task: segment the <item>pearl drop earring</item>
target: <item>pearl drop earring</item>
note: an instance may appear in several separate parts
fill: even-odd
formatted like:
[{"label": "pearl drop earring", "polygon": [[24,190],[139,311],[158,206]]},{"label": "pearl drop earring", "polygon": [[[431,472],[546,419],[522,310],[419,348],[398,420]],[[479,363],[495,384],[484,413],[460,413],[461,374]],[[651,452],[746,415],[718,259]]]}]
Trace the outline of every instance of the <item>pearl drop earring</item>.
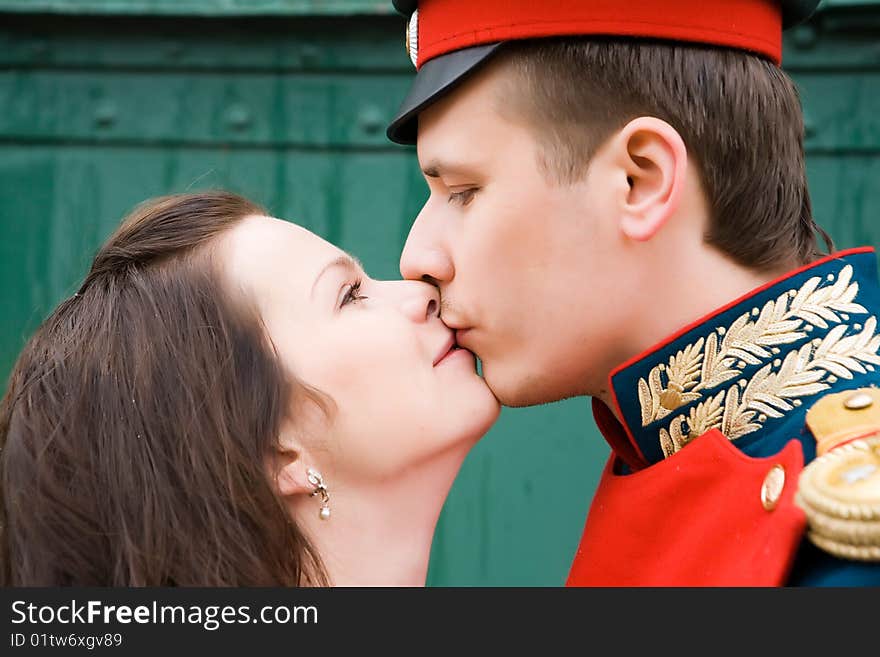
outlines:
[{"label": "pearl drop earring", "polygon": [[319,512],[319,519],[326,520],[330,518],[329,495],[328,491],[325,485],[321,474],[308,467],[307,474],[308,481],[316,488],[311,494],[311,496],[321,495],[321,499],[322,505]]}]

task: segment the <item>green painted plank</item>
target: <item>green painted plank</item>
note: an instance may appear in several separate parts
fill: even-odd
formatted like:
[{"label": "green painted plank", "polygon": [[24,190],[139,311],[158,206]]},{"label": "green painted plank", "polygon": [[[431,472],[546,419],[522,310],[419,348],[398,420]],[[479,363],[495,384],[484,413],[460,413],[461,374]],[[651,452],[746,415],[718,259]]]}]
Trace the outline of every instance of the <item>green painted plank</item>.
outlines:
[{"label": "green painted plank", "polygon": [[783,41],[783,66],[790,71],[810,70],[821,71],[846,71],[854,69],[880,70],[880,4],[871,9],[845,12],[825,12],[809,22],[786,32]]},{"label": "green painted plank", "polygon": [[866,7],[871,8],[876,7],[880,7],[880,0],[822,0],[818,8],[819,11],[830,9],[855,7],[862,8]]},{"label": "green painted plank", "polygon": [[[185,73],[177,71],[148,71],[14,70],[0,71],[0,139],[11,142],[84,142],[106,144],[197,145],[231,145],[276,147],[346,147],[396,149],[383,132],[409,86],[410,75],[337,73],[332,75],[247,73],[237,72]],[[880,152],[880,70],[829,75],[815,72],[794,73],[800,90],[805,110],[808,151]]]},{"label": "green painted plank", "polygon": [[858,152],[880,154],[880,70],[869,73],[845,74],[798,73],[793,76],[798,87],[804,111],[805,130],[806,134],[805,147],[808,153],[831,151]]},{"label": "green painted plank", "polygon": [[39,13],[141,15],[201,15],[212,16],[269,15],[322,15],[387,14],[395,13],[390,0],[0,0],[0,11]]},{"label": "green painted plank", "polygon": [[36,20],[28,16],[7,15],[0,23],[0,67],[20,68],[147,69],[274,71],[371,70],[397,71],[413,75],[414,70],[406,53],[400,24],[394,17],[361,17],[354,19],[318,17],[286,18],[245,18],[210,20],[210,29],[206,29],[204,18],[96,18],[47,16]]},{"label": "green painted plank", "polygon": [[[365,16],[352,19],[327,17],[237,18],[212,19],[207,30],[204,19],[192,18],[45,16],[36,21],[30,16],[6,15],[0,26],[0,67],[35,68],[141,69],[314,71],[333,70],[379,70],[413,74],[413,68],[405,52],[400,21],[394,16]],[[832,12],[784,34],[784,66],[791,71],[880,69],[880,5],[875,9],[846,12]]]},{"label": "green painted plank", "polygon": [[212,74],[91,72],[87,71],[10,71],[0,71],[0,139],[23,142],[76,140],[101,143],[202,144],[262,145],[271,148],[295,146],[398,148],[385,138],[385,127],[398,108],[409,84],[408,76],[335,74],[326,76],[223,73]]},{"label": "green painted plank", "polygon": [[815,154],[807,156],[807,164],[813,210],[815,220],[831,234],[840,249],[868,244],[880,248],[880,187],[877,183],[880,178],[880,157],[876,154],[870,156],[829,154]]}]

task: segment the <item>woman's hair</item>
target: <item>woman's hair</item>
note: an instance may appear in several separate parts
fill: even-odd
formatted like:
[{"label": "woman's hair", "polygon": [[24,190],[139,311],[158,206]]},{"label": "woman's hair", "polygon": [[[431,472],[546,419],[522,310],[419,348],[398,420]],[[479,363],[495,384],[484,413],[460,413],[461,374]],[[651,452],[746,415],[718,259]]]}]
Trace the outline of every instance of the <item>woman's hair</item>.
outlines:
[{"label": "woman's hair", "polygon": [[224,191],[173,195],[148,201],[134,210],[99,251],[79,292],[59,305],[29,340],[15,364],[0,410],[0,581],[5,586],[270,586],[327,585],[320,558],[293,521],[270,482],[267,467],[293,399],[311,393],[284,372],[254,306],[227,288],[212,256],[217,237],[247,215],[266,213],[244,198]]}]

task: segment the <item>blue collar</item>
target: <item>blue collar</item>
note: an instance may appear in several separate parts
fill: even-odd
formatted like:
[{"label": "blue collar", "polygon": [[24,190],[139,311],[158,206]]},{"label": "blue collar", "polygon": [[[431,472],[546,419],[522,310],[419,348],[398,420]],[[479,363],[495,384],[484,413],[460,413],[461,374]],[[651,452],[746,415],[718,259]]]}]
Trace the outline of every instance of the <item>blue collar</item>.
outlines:
[{"label": "blue collar", "polygon": [[815,455],[815,445],[804,424],[807,408],[822,395],[848,389],[880,384],[880,328],[877,320],[880,304],[876,257],[873,248],[866,247],[834,254],[760,288],[709,315],[612,372],[611,383],[626,433],[648,464],[657,463],[709,429],[718,428],[740,449],[753,457],[774,454],[793,437],[802,439],[807,462]]}]

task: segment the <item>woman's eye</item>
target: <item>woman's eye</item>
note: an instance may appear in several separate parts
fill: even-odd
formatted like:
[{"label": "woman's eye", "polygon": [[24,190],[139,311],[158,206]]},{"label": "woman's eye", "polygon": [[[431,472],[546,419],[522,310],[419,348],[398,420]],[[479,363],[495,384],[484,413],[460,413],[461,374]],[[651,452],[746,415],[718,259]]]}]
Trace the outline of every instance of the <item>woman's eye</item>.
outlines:
[{"label": "woman's eye", "polygon": [[455,205],[464,206],[468,205],[472,201],[477,190],[477,188],[471,188],[458,192],[451,192],[448,199],[448,202]]},{"label": "woman's eye", "polygon": [[349,286],[346,291],[341,303],[341,307],[350,303],[354,303],[369,298],[359,294],[362,284],[361,280]]}]

